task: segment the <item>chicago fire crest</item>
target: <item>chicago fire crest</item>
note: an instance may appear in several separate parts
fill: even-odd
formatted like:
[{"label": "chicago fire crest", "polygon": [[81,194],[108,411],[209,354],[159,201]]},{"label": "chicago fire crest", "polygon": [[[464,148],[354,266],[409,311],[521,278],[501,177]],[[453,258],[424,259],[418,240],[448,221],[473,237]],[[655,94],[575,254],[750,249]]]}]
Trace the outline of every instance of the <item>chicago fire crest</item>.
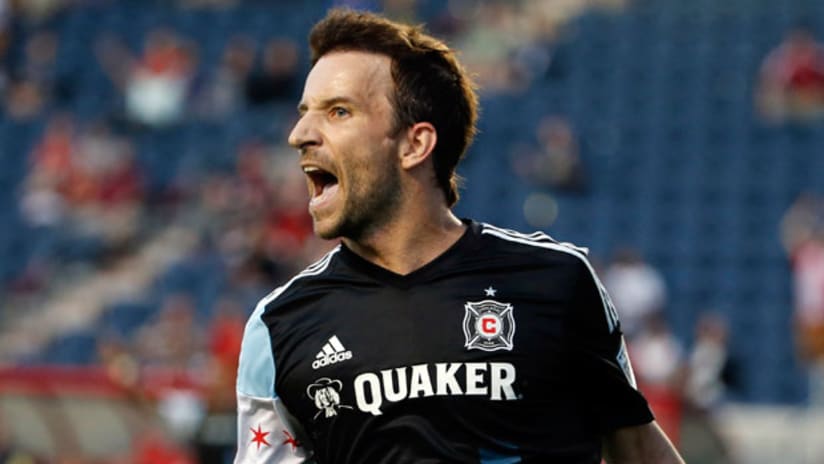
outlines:
[{"label": "chicago fire crest", "polygon": [[465,316],[463,322],[463,329],[465,337],[465,348],[470,349],[477,349],[485,351],[512,350],[515,330],[515,321],[513,315],[513,305],[506,303],[502,303],[492,300],[484,300],[479,302],[466,302],[465,307]]}]

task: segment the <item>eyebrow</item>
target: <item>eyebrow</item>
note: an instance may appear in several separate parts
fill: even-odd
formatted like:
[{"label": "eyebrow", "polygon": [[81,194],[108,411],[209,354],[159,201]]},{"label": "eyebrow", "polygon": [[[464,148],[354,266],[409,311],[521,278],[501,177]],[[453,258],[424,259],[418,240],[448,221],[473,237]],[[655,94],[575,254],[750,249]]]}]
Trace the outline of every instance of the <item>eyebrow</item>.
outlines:
[{"label": "eyebrow", "polygon": [[[342,96],[337,96],[326,99],[320,101],[318,106],[322,108],[327,108],[334,105],[338,104],[343,103],[350,105],[354,105],[354,101],[350,98]],[[297,110],[301,115],[308,111],[308,103],[302,102],[297,106]]]}]

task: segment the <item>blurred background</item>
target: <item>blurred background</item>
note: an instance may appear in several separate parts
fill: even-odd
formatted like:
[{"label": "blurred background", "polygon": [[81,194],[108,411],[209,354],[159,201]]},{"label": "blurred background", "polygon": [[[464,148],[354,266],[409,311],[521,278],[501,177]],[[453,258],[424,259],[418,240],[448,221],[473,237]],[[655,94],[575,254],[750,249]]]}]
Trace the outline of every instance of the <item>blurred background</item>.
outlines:
[{"label": "blurred background", "polygon": [[294,151],[285,143],[308,67],[307,32],[330,6],[345,5],[382,12],[391,18],[419,22],[458,50],[482,87],[480,133],[459,171],[466,179],[459,214],[525,231],[540,230],[587,248],[619,310],[639,383],[665,429],[690,463],[824,464],[824,91],[824,2],[813,0],[547,0],[543,1],[415,0],[0,0],[0,463],[227,463],[235,449],[234,378],[243,324],[258,299],[333,246],[312,238],[304,182]]}]

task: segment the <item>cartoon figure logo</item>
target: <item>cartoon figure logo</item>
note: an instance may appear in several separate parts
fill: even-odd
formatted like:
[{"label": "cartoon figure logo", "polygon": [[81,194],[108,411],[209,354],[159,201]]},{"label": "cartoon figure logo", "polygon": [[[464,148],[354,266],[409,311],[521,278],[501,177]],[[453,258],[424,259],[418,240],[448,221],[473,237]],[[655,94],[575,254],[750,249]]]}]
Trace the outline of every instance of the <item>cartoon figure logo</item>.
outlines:
[{"label": "cartoon figure logo", "polygon": [[333,380],[325,377],[317,380],[312,384],[308,386],[306,391],[308,396],[312,399],[315,405],[319,410],[314,417],[315,420],[322,412],[325,418],[336,416],[340,408],[352,409],[352,407],[340,404],[340,392],[342,388],[342,382],[339,380]]},{"label": "cartoon figure logo", "polygon": [[513,315],[513,305],[506,303],[502,303],[492,300],[484,300],[479,302],[467,302],[465,306],[465,316],[463,322],[463,329],[465,337],[465,348],[470,349],[477,349],[485,351],[512,350],[515,327],[515,321]]}]

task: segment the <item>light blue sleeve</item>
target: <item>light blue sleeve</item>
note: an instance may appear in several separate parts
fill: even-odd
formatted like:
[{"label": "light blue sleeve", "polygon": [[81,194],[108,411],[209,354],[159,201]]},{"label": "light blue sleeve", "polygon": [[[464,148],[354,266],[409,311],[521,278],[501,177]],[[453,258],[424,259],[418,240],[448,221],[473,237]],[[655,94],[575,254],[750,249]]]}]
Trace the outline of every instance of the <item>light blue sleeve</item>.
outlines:
[{"label": "light blue sleeve", "polygon": [[241,347],[236,388],[238,393],[257,398],[276,398],[274,387],[276,371],[270,336],[268,330],[261,317],[269,299],[265,299],[259,303],[247,322],[245,329]]},{"label": "light blue sleeve", "polygon": [[267,305],[277,294],[273,294],[260,302],[246,324],[241,349],[236,387],[237,391],[237,410],[238,414],[237,447],[234,464],[276,463],[281,464],[306,464],[312,453],[311,448],[307,446],[302,429],[289,413],[274,389],[276,371],[270,335],[268,329],[261,317]]}]

